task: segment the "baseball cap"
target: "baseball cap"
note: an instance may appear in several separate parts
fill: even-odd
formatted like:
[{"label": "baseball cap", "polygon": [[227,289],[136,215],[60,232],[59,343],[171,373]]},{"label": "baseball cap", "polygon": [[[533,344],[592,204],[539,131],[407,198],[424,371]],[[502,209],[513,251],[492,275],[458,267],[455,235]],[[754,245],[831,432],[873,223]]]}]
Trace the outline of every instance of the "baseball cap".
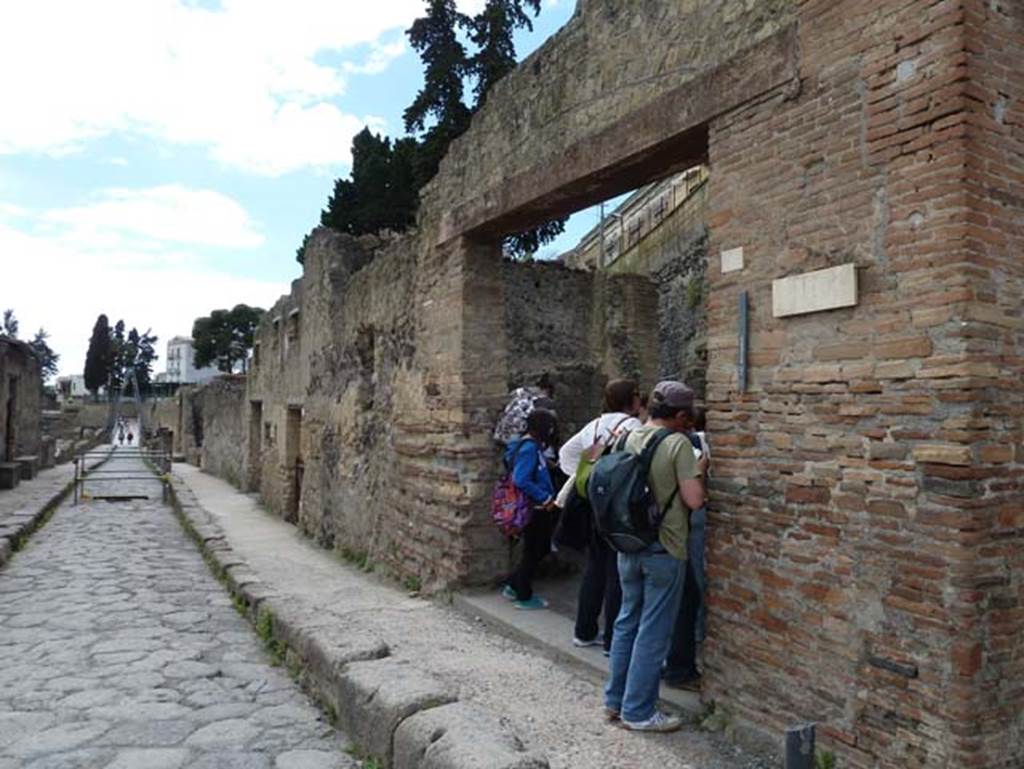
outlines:
[{"label": "baseball cap", "polygon": [[658,383],[652,391],[651,399],[653,403],[662,403],[671,408],[682,409],[693,408],[695,400],[694,392],[684,383],[674,380],[665,380]]}]

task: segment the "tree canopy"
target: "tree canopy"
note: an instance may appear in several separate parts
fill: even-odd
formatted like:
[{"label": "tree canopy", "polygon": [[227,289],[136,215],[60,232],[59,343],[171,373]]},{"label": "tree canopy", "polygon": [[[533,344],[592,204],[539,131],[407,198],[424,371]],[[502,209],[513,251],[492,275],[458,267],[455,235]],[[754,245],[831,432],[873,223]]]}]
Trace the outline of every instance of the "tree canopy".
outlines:
[{"label": "tree canopy", "polygon": [[0,336],[7,336],[15,339],[18,337],[19,325],[14,313],[13,309],[7,309],[3,311],[2,320],[0,323]]},{"label": "tree canopy", "polygon": [[249,352],[252,348],[255,330],[265,310],[240,303],[230,310],[222,309],[212,311],[209,316],[197,318],[193,323],[192,335],[195,352],[194,364],[198,367],[213,365],[221,372],[230,373],[235,370],[236,364],[241,363],[242,372],[246,371]]},{"label": "tree canopy", "polygon": [[[52,350],[47,341],[51,335],[41,327],[32,339],[27,342],[39,362],[42,378],[44,382],[56,374],[58,370],[59,355]],[[0,337],[18,338],[19,324],[13,309],[5,309],[0,320]]]},{"label": "tree canopy", "polygon": [[84,371],[85,387],[95,395],[99,389],[107,384],[113,359],[111,333],[108,317],[104,314],[100,314],[95,322],[87,351]]},{"label": "tree canopy", "polygon": [[[539,14],[542,0],[487,0],[481,11],[473,18],[459,12],[454,0],[426,0],[425,12],[406,32],[411,46],[420,56],[424,73],[424,84],[403,114],[407,136],[393,141],[366,128],[353,139],[351,178],[338,179],[321,217],[321,224],[342,232],[357,235],[389,230],[402,231],[414,223],[420,191],[435,175],[451,143],[467,129],[474,112],[484,104],[490,88],[517,65],[514,32],[521,28],[533,29],[529,11]],[[508,236],[502,243],[504,254],[518,258],[528,257],[563,231],[565,219],[548,222],[529,231]],[[466,106],[466,84],[472,84],[473,107]],[[305,239],[295,255],[300,263],[304,261]],[[472,54],[462,40],[467,40],[474,48]]]}]

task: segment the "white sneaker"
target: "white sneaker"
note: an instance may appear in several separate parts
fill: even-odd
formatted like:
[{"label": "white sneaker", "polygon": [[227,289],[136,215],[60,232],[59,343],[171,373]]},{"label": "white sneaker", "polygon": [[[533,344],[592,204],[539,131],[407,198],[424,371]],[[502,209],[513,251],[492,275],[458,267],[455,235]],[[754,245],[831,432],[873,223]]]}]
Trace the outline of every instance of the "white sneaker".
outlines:
[{"label": "white sneaker", "polygon": [[625,729],[632,731],[664,733],[679,730],[683,725],[682,719],[677,716],[670,716],[660,711],[657,711],[648,719],[638,722],[633,722],[622,719],[621,723]]},{"label": "white sneaker", "polygon": [[601,645],[603,641],[602,637],[599,635],[590,640],[584,640],[574,636],[572,642],[574,646],[582,648]]}]

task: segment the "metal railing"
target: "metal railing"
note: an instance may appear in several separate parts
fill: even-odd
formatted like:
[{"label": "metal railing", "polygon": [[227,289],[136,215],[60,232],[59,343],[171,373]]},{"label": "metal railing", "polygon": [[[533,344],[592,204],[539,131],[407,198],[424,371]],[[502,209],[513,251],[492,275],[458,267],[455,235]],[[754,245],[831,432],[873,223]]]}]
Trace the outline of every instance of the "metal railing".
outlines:
[{"label": "metal railing", "polygon": [[[171,458],[168,453],[140,447],[115,447],[110,449],[87,451],[77,456],[74,461],[75,466],[73,498],[73,504],[77,505],[80,500],[91,499],[128,499],[143,498],[142,495],[102,494],[89,493],[86,488],[87,483],[122,481],[157,481],[161,483],[163,503],[168,501],[171,466]],[[110,459],[139,459],[149,468],[148,472],[137,470],[102,469]]]}]

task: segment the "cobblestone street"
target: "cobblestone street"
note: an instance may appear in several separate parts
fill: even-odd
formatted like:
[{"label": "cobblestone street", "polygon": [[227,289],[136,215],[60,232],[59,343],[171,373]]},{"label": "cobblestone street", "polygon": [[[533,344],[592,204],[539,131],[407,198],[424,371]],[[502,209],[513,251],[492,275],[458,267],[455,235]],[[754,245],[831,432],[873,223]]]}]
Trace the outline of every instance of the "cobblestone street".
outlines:
[{"label": "cobblestone street", "polygon": [[[92,499],[73,507],[68,500],[57,509],[53,518],[0,573],[0,769],[53,769],[64,768],[199,769],[329,769],[358,766],[343,750],[345,742],[281,668],[273,667],[251,627],[235,611],[222,586],[214,578],[168,508],[160,502],[160,485],[155,481],[105,482],[105,493],[148,495],[149,499],[115,502]],[[103,468],[137,475],[145,471],[140,459],[114,456]]]}]

